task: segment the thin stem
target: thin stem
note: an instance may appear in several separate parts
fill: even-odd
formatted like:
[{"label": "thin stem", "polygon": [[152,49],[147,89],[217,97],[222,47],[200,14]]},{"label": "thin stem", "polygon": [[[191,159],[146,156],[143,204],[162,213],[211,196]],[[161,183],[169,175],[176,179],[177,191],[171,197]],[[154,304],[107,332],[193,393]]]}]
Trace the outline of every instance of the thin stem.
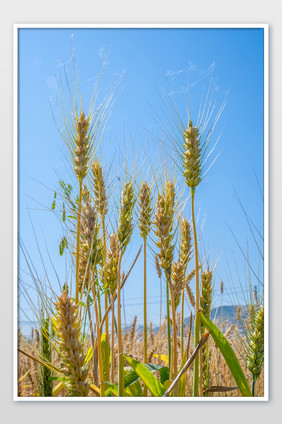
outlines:
[{"label": "thin stem", "polygon": [[101,297],[99,292],[99,288],[98,290],[98,299],[97,297],[98,304],[99,324],[102,320],[101,305]]},{"label": "thin stem", "polygon": [[94,351],[95,349],[95,341],[93,329],[92,316],[91,316],[89,300],[89,294],[87,294],[86,302],[87,306],[88,315],[89,319],[90,332],[92,348],[93,350],[93,355],[92,359],[93,363],[93,381],[95,385],[94,369],[95,369]]},{"label": "thin stem", "polygon": [[200,371],[199,380],[200,384],[199,385],[199,396],[203,396],[203,378],[203,354],[202,349],[199,353],[199,373]]},{"label": "thin stem", "polygon": [[[173,366],[174,380],[177,376],[177,343],[176,324],[176,317],[175,304],[173,291],[171,282],[170,282],[171,302],[172,323],[173,325]],[[175,388],[175,396],[179,395],[178,394],[178,385],[176,385]]]},{"label": "thin stem", "polygon": [[[105,344],[106,346],[105,351],[105,355],[106,371],[105,369],[106,377],[107,382],[109,379],[109,325],[108,314],[106,315],[105,324]],[[106,239],[105,216],[104,213],[102,219],[103,239],[104,248],[103,255],[103,270],[105,267],[106,262],[107,258]],[[108,292],[109,291],[105,290],[105,314],[108,308]]]},{"label": "thin stem", "polygon": [[121,296],[120,298],[121,290],[121,263],[123,255],[121,251],[119,258],[118,265],[118,272],[117,293],[117,304],[118,326],[118,368],[119,372],[118,385],[118,393],[119,397],[125,396],[124,395],[124,362],[122,352],[122,339],[121,318]]},{"label": "thin stem", "polygon": [[181,299],[181,327],[180,332],[181,332],[180,336],[181,338],[180,342],[181,358],[182,360],[184,353],[184,290],[182,290]]},{"label": "thin stem", "polygon": [[170,272],[168,271],[165,272],[166,276],[166,294],[167,300],[166,298],[167,308],[167,333],[168,353],[169,365],[170,375],[172,371],[171,362],[171,337],[170,318],[170,309],[169,300],[170,302],[169,296],[170,276]]},{"label": "thin stem", "polygon": [[115,313],[114,300],[114,296],[112,296],[111,305],[112,315],[112,319],[111,328],[112,326],[111,335],[111,349],[112,347],[111,356],[111,381],[114,382],[114,371],[115,367],[114,360],[114,343],[115,325]]},{"label": "thin stem", "polygon": [[162,279],[160,276],[160,327],[161,329],[162,319]]},{"label": "thin stem", "polygon": [[[197,239],[195,218],[194,203],[194,198],[195,192],[191,189],[191,208],[192,220],[194,243],[195,270],[196,288],[195,311],[196,312],[195,321],[194,345],[197,346],[199,342],[200,328],[200,320],[199,313],[200,299],[199,274],[198,251],[198,246]],[[197,355],[194,362],[194,367],[193,390],[193,396],[197,397],[199,394],[199,355]]]},{"label": "thin stem", "polygon": [[[148,363],[147,362],[147,292],[146,281],[147,277],[146,262],[146,238],[144,238],[144,331],[144,337],[143,335],[144,343],[144,364]],[[144,387],[144,396],[146,397],[148,393],[147,388],[148,387]]]},{"label": "thin stem", "polygon": [[76,290],[75,303],[78,304],[79,298],[79,263],[80,243],[80,226],[81,218],[82,198],[82,181],[80,181],[79,186],[79,208],[77,220],[77,237],[76,256]]},{"label": "thin stem", "polygon": [[94,280],[94,274],[93,272],[92,279],[92,290],[93,296],[96,321],[97,340],[98,352],[99,368],[100,374],[100,395],[102,398],[105,394],[104,380],[103,365],[102,357],[101,340],[100,329],[99,320],[99,316],[97,302]]},{"label": "thin stem", "polygon": [[[93,377],[94,383],[97,387],[99,383],[98,374],[98,353],[97,340],[94,345],[93,360]],[[97,322],[95,328],[96,331],[97,324]]]},{"label": "thin stem", "polygon": [[252,387],[251,385],[252,396],[255,396],[255,383],[256,381],[253,374],[252,377]]}]

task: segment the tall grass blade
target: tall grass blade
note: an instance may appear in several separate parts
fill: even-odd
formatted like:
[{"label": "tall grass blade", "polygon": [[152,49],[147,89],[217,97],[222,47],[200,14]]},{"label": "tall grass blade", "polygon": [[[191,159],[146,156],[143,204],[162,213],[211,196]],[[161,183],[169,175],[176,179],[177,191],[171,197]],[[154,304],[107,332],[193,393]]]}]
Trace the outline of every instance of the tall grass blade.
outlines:
[{"label": "tall grass blade", "polygon": [[252,395],[243,371],[235,354],[229,343],[221,332],[212,322],[209,318],[208,318],[200,311],[199,313],[200,319],[203,324],[210,332],[215,342],[223,356],[234,378],[241,393],[245,397],[251,397]]}]

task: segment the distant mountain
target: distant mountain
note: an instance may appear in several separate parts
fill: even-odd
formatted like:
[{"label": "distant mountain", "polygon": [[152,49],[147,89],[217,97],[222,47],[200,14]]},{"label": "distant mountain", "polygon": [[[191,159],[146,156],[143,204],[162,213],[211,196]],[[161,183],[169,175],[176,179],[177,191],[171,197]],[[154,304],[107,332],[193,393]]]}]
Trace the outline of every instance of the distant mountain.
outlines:
[{"label": "distant mountain", "polygon": [[[221,306],[212,309],[211,314],[211,320],[217,324],[220,329],[221,325],[221,321],[225,325],[225,329],[233,324],[239,325],[240,328],[240,323],[237,319],[237,315],[238,305],[235,306],[231,305],[224,305],[221,309]],[[248,310],[247,306],[240,306],[241,310],[241,317],[247,316]],[[135,330],[141,334],[143,331],[143,325],[137,325]],[[158,333],[160,328],[159,326],[153,327],[153,331],[156,335]],[[191,325],[190,324],[190,317],[186,317],[184,320],[187,326]],[[130,331],[131,326],[128,326],[123,330]],[[149,332],[149,326],[148,329]]]}]

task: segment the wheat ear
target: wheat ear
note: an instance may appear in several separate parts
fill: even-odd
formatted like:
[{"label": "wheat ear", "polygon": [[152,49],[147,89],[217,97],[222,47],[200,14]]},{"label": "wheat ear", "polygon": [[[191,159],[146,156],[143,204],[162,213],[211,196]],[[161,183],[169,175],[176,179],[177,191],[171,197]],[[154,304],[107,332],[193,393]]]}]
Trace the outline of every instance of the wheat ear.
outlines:
[{"label": "wheat ear", "polygon": [[262,304],[257,311],[254,318],[253,329],[249,336],[249,341],[247,362],[247,366],[249,370],[252,374],[252,391],[253,397],[255,394],[255,383],[261,372],[263,367],[264,359],[264,307]]},{"label": "wheat ear", "polygon": [[[201,292],[200,305],[203,312],[210,319],[212,296],[212,272],[208,270],[202,272],[201,277]],[[201,361],[202,389],[203,391],[210,387],[210,368],[209,361],[210,363],[209,356],[209,344],[207,341],[205,345],[201,351]],[[204,334],[205,327],[201,324],[201,334]]]},{"label": "wheat ear", "polygon": [[65,383],[68,390],[68,395],[73,396],[87,396],[89,391],[89,385],[87,381],[88,367],[83,350],[83,345],[81,339],[81,323],[78,317],[78,307],[68,295],[67,289],[65,290],[59,298],[55,306],[57,313],[56,319],[57,325],[55,329],[57,335],[59,347],[62,353],[62,359],[64,366]]}]

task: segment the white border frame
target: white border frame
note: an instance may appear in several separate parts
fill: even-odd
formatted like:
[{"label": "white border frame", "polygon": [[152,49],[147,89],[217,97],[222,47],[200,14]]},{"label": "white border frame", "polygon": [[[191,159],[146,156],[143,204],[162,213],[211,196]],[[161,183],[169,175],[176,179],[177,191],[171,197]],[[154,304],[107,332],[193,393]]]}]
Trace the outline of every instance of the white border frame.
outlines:
[{"label": "white border frame", "polygon": [[[85,402],[137,402],[173,402],[177,401],[188,402],[261,402],[269,400],[269,24],[263,24],[144,24],[26,24],[14,24],[13,27],[13,400],[18,401],[47,402],[45,401],[60,402],[76,401]],[[25,28],[51,28],[82,28],[86,29],[91,28],[95,29],[104,28],[141,28],[145,29],[154,28],[181,28],[222,29],[235,28],[242,29],[259,28],[264,30],[264,301],[265,309],[264,378],[264,397],[245,398],[245,397],[204,397],[152,398],[99,398],[91,397],[87,398],[75,397],[53,398],[31,397],[18,397],[18,389],[17,374],[18,364],[17,337],[18,327],[18,316],[17,312],[18,306],[18,197],[18,30]]]}]

